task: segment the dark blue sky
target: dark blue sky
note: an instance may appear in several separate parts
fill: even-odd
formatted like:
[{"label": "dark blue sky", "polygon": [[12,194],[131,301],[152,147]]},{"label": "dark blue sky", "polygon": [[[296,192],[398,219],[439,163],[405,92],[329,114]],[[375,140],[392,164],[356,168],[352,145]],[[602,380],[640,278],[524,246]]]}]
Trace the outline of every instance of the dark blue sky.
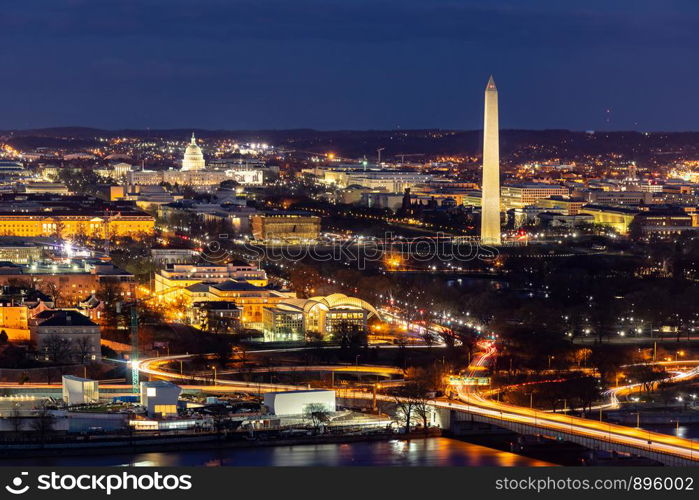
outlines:
[{"label": "dark blue sky", "polygon": [[699,2],[692,0],[583,0],[512,0],[508,1],[378,0],[8,0],[0,13],[0,129],[71,125],[113,128],[212,128],[241,129],[309,127],[323,129],[412,128],[432,127],[470,129],[481,127],[482,92],[489,74],[494,74],[500,93],[502,127],[510,128],[633,129],[644,130],[699,130]]}]

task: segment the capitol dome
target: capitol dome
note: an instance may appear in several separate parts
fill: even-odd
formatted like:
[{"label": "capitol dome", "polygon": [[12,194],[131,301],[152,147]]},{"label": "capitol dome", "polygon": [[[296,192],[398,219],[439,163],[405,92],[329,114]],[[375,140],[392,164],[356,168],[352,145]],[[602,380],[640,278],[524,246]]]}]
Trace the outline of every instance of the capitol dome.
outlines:
[{"label": "capitol dome", "polygon": [[196,143],[195,137],[193,132],[190,144],[187,146],[182,163],[182,171],[201,170],[205,168],[205,161],[200,147]]}]

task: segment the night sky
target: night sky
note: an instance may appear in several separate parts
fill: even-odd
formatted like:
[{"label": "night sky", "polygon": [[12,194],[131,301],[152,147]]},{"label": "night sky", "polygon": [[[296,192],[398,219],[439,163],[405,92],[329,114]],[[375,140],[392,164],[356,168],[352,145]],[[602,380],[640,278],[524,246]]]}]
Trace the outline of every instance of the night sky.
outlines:
[{"label": "night sky", "polygon": [[109,128],[197,128],[226,129],[315,128],[320,129],[481,128],[483,91],[489,74],[493,74],[499,89],[502,128],[566,128],[578,130],[699,130],[699,1],[520,0],[504,1],[436,0],[170,0],[133,2],[126,0],[8,0],[0,13],[0,129],[76,125]]}]

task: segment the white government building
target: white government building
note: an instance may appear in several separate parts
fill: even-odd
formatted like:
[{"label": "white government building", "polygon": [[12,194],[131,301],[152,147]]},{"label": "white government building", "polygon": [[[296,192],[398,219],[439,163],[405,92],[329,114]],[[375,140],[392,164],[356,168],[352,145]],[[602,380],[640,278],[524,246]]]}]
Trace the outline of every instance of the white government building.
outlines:
[{"label": "white government building", "polygon": [[184,157],[182,161],[182,171],[196,171],[205,169],[205,160],[201,148],[197,145],[194,133],[192,133],[191,140],[185,151]]},{"label": "white government building", "polygon": [[208,169],[201,149],[193,133],[191,140],[187,146],[183,157],[180,170],[171,169],[167,170],[152,170],[130,171],[126,173],[127,183],[131,185],[157,185],[163,183],[213,188],[225,180],[234,180],[243,185],[262,185],[264,177],[263,170],[237,167],[233,169],[221,170]]}]

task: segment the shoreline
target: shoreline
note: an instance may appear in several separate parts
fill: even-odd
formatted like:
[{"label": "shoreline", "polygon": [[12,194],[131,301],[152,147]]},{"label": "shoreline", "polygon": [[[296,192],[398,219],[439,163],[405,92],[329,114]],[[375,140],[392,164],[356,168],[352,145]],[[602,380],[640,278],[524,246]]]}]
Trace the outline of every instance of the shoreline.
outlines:
[{"label": "shoreline", "polygon": [[111,442],[55,443],[55,446],[34,444],[21,444],[0,446],[4,456],[0,460],[0,465],[5,465],[4,461],[20,458],[41,458],[61,456],[73,456],[148,453],[175,451],[182,451],[182,446],[186,445],[188,450],[247,448],[302,445],[313,444],[338,444],[347,443],[414,439],[439,437],[444,434],[433,430],[428,433],[420,431],[407,434],[399,433],[382,433],[363,435],[322,435],[277,439],[229,439],[216,435],[171,437],[143,439],[140,443],[121,440]]}]

